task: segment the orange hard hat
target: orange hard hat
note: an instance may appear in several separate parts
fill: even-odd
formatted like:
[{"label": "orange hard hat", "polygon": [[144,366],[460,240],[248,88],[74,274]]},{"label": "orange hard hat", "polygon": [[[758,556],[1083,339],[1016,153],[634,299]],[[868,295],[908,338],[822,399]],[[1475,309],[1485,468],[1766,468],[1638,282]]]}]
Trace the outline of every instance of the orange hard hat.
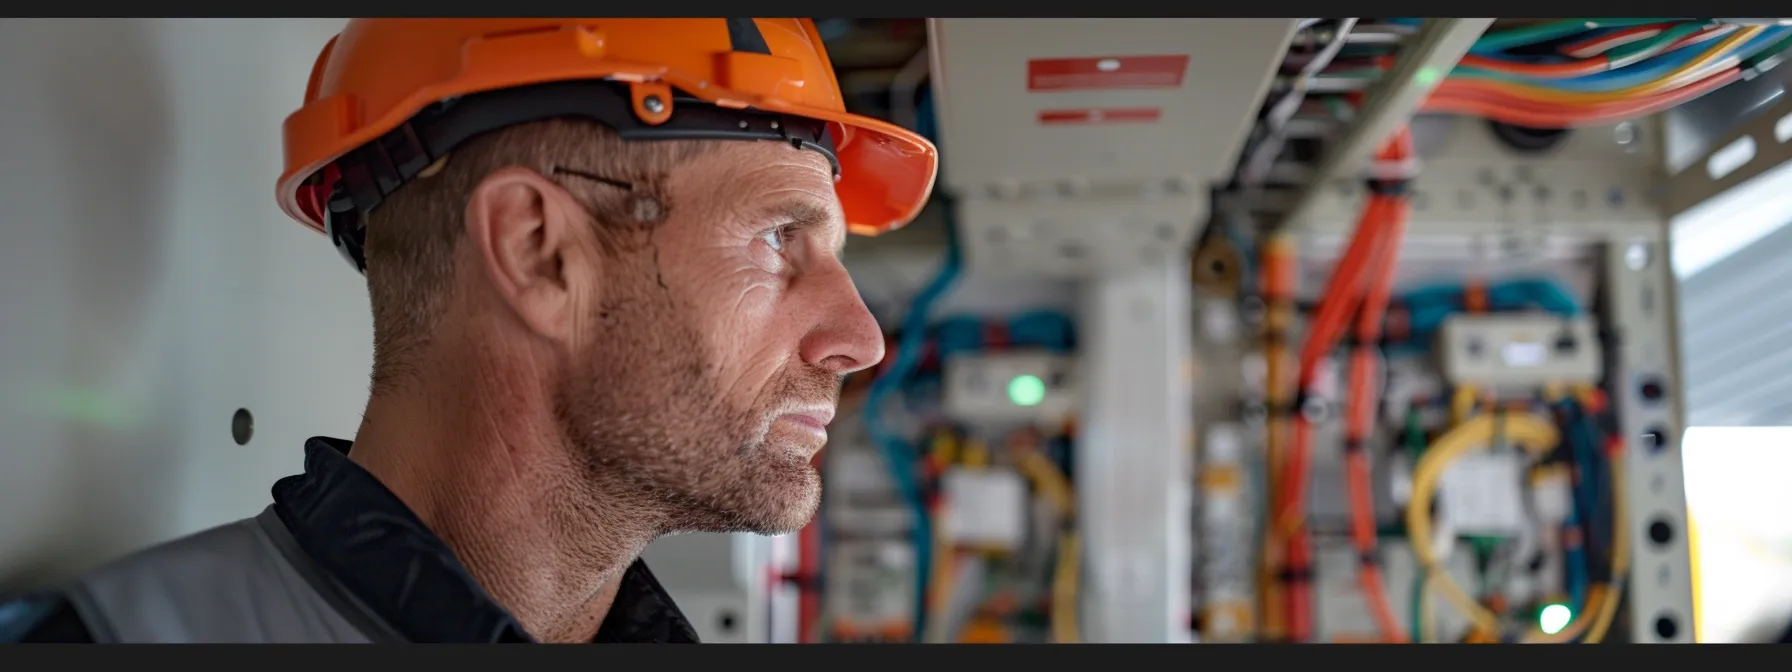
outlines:
[{"label": "orange hard hat", "polygon": [[892,230],[911,221],[928,200],[937,172],[937,151],[924,137],[889,123],[848,113],[821,38],[810,19],[505,18],[501,19],[355,19],[324,47],[313,68],[302,108],[288,117],[283,127],[285,166],[277,187],[278,204],[290,216],[329,235],[358,270],[364,266],[361,247],[365,213],[424,169],[473,136],[507,126],[550,118],[581,117],[607,125],[625,140],[726,139],[779,141],[824,153],[832,163],[849,231],[867,236]]}]

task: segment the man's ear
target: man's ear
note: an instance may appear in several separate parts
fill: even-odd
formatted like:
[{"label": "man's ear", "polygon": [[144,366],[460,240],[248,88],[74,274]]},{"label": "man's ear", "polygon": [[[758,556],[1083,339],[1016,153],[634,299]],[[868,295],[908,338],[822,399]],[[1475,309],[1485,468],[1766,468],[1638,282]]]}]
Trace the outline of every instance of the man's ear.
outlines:
[{"label": "man's ear", "polygon": [[578,239],[578,232],[584,229],[583,211],[562,187],[532,170],[509,166],[490,173],[475,186],[468,199],[465,220],[480,276],[526,326],[543,336],[556,340],[568,337],[573,329],[579,292],[589,278],[581,278],[592,259]]}]

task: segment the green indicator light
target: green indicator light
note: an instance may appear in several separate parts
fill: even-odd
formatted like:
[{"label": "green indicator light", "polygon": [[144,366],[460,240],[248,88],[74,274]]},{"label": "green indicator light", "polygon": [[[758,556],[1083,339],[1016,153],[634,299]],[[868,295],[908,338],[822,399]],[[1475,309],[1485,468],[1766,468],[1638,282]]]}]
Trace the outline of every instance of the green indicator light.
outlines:
[{"label": "green indicator light", "polygon": [[1562,604],[1551,604],[1542,608],[1539,614],[1539,627],[1545,633],[1551,635],[1557,634],[1567,627],[1573,618],[1572,610],[1567,606]]},{"label": "green indicator light", "polygon": [[1415,75],[1418,82],[1423,85],[1428,86],[1436,84],[1442,76],[1439,70],[1433,67],[1422,67]]},{"label": "green indicator light", "polygon": [[1028,407],[1034,406],[1042,402],[1046,393],[1046,387],[1044,383],[1039,377],[1031,375],[1021,375],[1012,379],[1007,386],[1007,392],[1010,399],[1015,405]]}]

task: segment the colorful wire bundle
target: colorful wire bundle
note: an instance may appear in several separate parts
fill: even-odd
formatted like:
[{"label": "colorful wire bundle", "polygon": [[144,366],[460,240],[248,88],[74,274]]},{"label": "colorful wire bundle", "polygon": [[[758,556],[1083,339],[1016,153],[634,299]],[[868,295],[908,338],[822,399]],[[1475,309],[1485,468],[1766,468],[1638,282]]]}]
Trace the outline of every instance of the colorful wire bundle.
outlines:
[{"label": "colorful wire bundle", "polygon": [[[1422,109],[1428,112],[1472,115],[1530,128],[1562,128],[1615,123],[1672,108],[1737,80],[1773,67],[1792,45],[1792,27],[1727,23],[1713,19],[1566,19],[1488,32],[1434,90]],[[1367,69],[1359,65],[1320,76],[1353,78],[1378,76],[1391,59],[1380,54]]]}]

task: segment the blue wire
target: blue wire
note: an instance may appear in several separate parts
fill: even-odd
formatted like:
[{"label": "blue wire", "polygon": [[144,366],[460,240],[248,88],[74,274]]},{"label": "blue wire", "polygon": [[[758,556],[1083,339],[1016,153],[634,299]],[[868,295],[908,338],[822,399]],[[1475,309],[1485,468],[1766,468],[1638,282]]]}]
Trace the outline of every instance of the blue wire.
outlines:
[{"label": "blue wire", "polygon": [[[1407,333],[1411,335],[1405,342],[1391,344],[1384,350],[1388,355],[1415,354],[1429,349],[1430,336],[1436,332],[1447,317],[1463,310],[1462,299],[1465,288],[1462,284],[1444,283],[1418,288],[1407,292],[1399,298],[1408,315]],[[1558,283],[1547,278],[1523,278],[1493,284],[1487,288],[1488,307],[1494,311],[1509,311],[1533,308],[1568,317],[1579,315],[1582,310],[1576,299]]]},{"label": "blue wire", "polygon": [[863,411],[867,433],[883,455],[902,495],[914,515],[914,539],[917,577],[913,598],[912,637],[918,639],[924,631],[926,615],[927,578],[931,575],[932,525],[916,471],[919,460],[918,451],[900,436],[892,432],[884,422],[882,410],[888,396],[899,391],[908,377],[918,368],[924,348],[926,328],[934,304],[948,292],[961,272],[961,257],[953,208],[949,202],[944,210],[947,245],[945,256],[934,278],[914,298],[902,324],[902,333],[907,335],[898,345],[892,365],[883,375],[874,380],[867,396]]},{"label": "blue wire", "polygon": [[1069,352],[1074,346],[1074,323],[1068,316],[1056,311],[1035,311],[1014,316],[1008,320],[1007,329],[1009,339],[1017,346],[1035,347],[1058,353]]},{"label": "blue wire", "polygon": [[952,316],[943,319],[931,328],[933,340],[941,357],[957,353],[981,350],[984,346],[984,320],[974,316]]},{"label": "blue wire", "polygon": [[1590,511],[1588,517],[1590,525],[1589,538],[1589,548],[1610,549],[1612,544],[1612,517],[1610,508],[1600,504],[1610,501],[1609,477],[1604,470],[1609,464],[1601,453],[1603,446],[1600,440],[1600,433],[1591,414],[1579,413],[1574,429],[1580,436],[1580,443],[1586,446],[1589,488]]},{"label": "blue wire", "polygon": [[[1564,421],[1568,424],[1569,430],[1564,436],[1580,477],[1572,480],[1570,485],[1572,501],[1569,515],[1563,524],[1586,531],[1587,527],[1581,526],[1583,513],[1588,524],[1595,523],[1594,507],[1596,503],[1591,490],[1591,465],[1586,443],[1580,433],[1576,431],[1581,414],[1579,408],[1571,401],[1561,401]],[[1565,579],[1572,604],[1585,605],[1585,595],[1590,578],[1587,574],[1586,555],[1594,540],[1588,534],[1582,533],[1579,549],[1565,551],[1567,568]]]},{"label": "blue wire", "polygon": [[[1580,547],[1564,550],[1565,575],[1564,580],[1570,603],[1576,605],[1577,611],[1584,607],[1589,579],[1586,562],[1585,540]],[[1564,527],[1579,528],[1579,522],[1572,509],[1564,521]]]}]

